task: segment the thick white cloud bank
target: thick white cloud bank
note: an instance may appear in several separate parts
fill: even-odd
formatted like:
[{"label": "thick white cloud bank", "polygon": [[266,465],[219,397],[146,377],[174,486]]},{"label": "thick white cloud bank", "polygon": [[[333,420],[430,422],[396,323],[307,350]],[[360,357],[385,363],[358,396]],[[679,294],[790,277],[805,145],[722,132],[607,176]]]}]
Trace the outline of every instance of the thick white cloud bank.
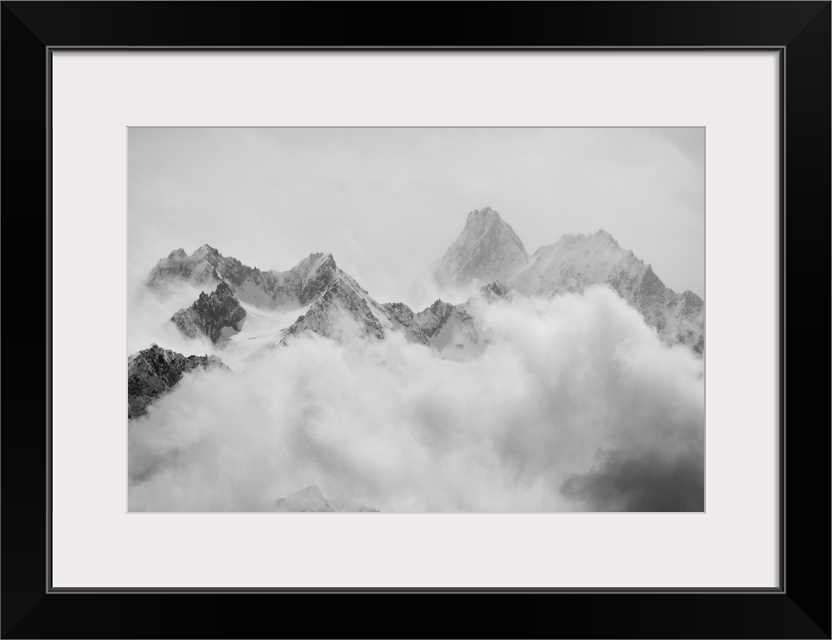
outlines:
[{"label": "thick white cloud bank", "polygon": [[[134,511],[270,511],[276,499],[315,484],[330,498],[343,496],[386,512],[690,511],[704,508],[704,363],[685,348],[664,346],[638,313],[606,287],[592,287],[581,295],[475,304],[475,315],[490,341],[483,353],[465,363],[441,359],[424,346],[411,344],[395,333],[380,341],[356,340],[344,345],[316,336],[301,337],[288,347],[258,352],[258,357],[235,360],[231,349],[218,353],[235,371],[194,372],[129,426],[129,510]],[[140,342],[156,330],[141,332],[142,317],[131,317],[131,333]],[[192,354],[207,349],[159,343]]]}]

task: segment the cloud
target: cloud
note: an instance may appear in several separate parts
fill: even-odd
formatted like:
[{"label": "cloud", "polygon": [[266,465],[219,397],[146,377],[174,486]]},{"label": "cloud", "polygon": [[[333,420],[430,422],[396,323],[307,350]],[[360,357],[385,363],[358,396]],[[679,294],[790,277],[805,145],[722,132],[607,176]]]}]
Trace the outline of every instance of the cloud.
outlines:
[{"label": "cloud", "polygon": [[164,347],[187,355],[196,354],[201,355],[218,353],[208,338],[192,340],[185,337],[170,319],[178,309],[190,307],[202,292],[210,294],[216,287],[207,284],[203,287],[196,287],[184,282],[171,283],[162,294],[142,286],[138,280],[129,287],[128,306],[128,354],[147,348],[153,341]]},{"label": "cloud", "polygon": [[475,301],[475,316],[490,344],[478,357],[464,363],[445,360],[395,334],[382,341],[353,340],[343,345],[310,335],[287,347],[264,352],[260,358],[236,361],[235,372],[209,371],[187,376],[176,389],[129,426],[129,510],[180,511],[270,511],[274,500],[314,483],[329,497],[344,496],[384,511],[425,512],[521,512],[591,510],[684,510],[701,508],[703,500],[704,379],[702,362],[684,348],[664,346],[638,313],[605,287],[594,287],[579,295],[565,295],[552,300],[520,299],[510,304]]}]

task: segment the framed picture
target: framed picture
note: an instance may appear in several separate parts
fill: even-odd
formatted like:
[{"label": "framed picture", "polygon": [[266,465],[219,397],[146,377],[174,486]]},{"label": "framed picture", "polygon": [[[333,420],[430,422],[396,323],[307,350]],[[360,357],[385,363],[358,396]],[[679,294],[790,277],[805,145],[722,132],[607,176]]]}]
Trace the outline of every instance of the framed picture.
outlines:
[{"label": "framed picture", "polygon": [[[287,3],[5,3],[2,8],[5,253],[4,298],[35,338],[6,338],[4,364],[2,630],[3,637],[228,637],[377,634],[342,622],[370,615],[379,602],[409,621],[405,635],[434,636],[437,624],[412,613],[427,595],[438,613],[473,635],[601,637],[830,637],[829,472],[828,377],[814,373],[815,353],[827,358],[830,213],[830,6],[829,2],[314,5]],[[270,615],[300,597],[329,616]],[[498,597],[506,616],[478,617],[485,600]],[[408,25],[400,31],[371,29],[376,22]]]}]

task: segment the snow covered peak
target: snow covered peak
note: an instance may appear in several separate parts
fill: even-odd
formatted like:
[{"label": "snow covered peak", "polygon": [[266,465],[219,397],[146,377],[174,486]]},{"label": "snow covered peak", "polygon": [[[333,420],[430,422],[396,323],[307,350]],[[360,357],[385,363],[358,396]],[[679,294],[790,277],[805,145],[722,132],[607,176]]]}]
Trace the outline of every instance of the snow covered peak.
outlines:
[{"label": "snow covered peak", "polygon": [[556,244],[542,247],[535,252],[526,265],[509,279],[508,284],[525,295],[551,295],[571,291],[580,291],[592,284],[602,284],[623,279],[629,283],[625,299],[632,301],[633,293],[632,284],[644,274],[645,267],[632,253],[621,248],[608,232],[600,230],[590,235],[578,234],[565,234]]},{"label": "snow covered peak", "polygon": [[471,211],[468,215],[462,235],[480,235],[490,233],[496,229],[498,233],[501,228],[506,228],[511,236],[515,238],[517,243],[522,247],[522,243],[508,224],[504,222],[499,213],[488,206],[482,209]]},{"label": "snow covered peak", "polygon": [[337,266],[331,253],[312,253],[295,266],[291,270],[303,278],[310,277],[321,270],[335,270]]},{"label": "snow covered peak", "polygon": [[209,255],[221,256],[217,249],[214,248],[207,244],[204,244],[195,251],[192,255],[192,257],[205,257]]},{"label": "snow covered peak", "polygon": [[463,231],[446,252],[434,272],[434,276],[439,284],[446,286],[464,286],[473,281],[488,282],[496,279],[503,281],[525,263],[527,255],[522,242],[510,225],[504,222],[498,213],[489,207],[469,212]]},{"label": "snow covered peak", "polygon": [[265,272],[245,265],[235,258],[223,256],[217,249],[205,244],[188,256],[183,249],[177,249],[157,263],[148,276],[146,283],[152,288],[163,291],[175,283],[185,281],[197,286],[214,288],[217,283],[225,283],[240,301],[271,309],[304,306],[323,293],[340,272],[331,253],[312,253],[290,270],[282,272],[272,270]]},{"label": "snow covered peak", "polygon": [[337,267],[332,254],[313,253],[289,271],[290,279],[298,280],[298,299],[301,305],[305,305],[321,296],[331,284],[337,280],[342,272]]},{"label": "snow covered peak", "polygon": [[214,284],[222,279],[217,273],[216,267],[223,263],[224,259],[218,251],[208,245],[204,245],[188,256],[182,247],[173,251],[166,257],[160,260],[151,271],[146,281],[149,286],[158,289],[163,289],[174,281],[186,281],[196,285]]},{"label": "snow covered peak", "polygon": [[508,285],[525,295],[537,295],[548,297],[570,292],[580,293],[590,285],[607,285],[642,314],[649,325],[656,328],[661,338],[670,344],[683,343],[701,354],[704,347],[704,303],[696,294],[678,294],[666,287],[650,266],[635,256],[632,251],[622,248],[608,232],[600,230],[590,235],[565,235],[555,244],[539,248],[523,267],[508,280]]}]

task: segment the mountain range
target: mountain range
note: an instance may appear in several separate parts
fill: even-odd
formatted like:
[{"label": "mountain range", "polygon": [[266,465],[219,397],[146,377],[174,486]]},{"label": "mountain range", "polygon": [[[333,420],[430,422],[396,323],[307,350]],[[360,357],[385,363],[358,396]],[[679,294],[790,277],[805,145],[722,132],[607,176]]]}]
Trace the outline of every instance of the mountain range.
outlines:
[{"label": "mountain range", "polygon": [[[487,207],[469,212],[463,230],[435,266],[431,275],[440,288],[476,290],[478,294],[456,304],[439,299],[419,312],[400,302],[381,304],[336,264],[330,253],[313,253],[287,271],[261,270],[224,255],[207,243],[189,255],[180,248],[159,261],[148,274],[144,285],[159,293],[184,282],[203,289],[193,304],[174,313],[170,320],[187,339],[205,338],[221,349],[248,339],[259,351],[286,347],[306,332],[341,341],[356,337],[379,341],[396,332],[410,342],[431,349],[441,358],[465,360],[481,352],[489,342],[477,319],[477,304],[513,300],[520,296],[554,297],[565,293],[579,293],[591,285],[608,286],[639,312],[666,345],[684,345],[701,357],[704,351],[704,301],[690,290],[678,293],[664,285],[651,266],[621,246],[603,229],[589,235],[567,235],[529,255],[517,234],[494,209]],[[227,368],[217,356],[186,356],[154,345],[128,357],[128,417],[132,420],[145,414],[152,401],[171,391],[184,375],[196,369]],[[356,503],[327,501],[316,487],[310,487],[276,502],[278,510],[315,511],[372,510]],[[284,319],[295,310],[300,313],[292,322]]]},{"label": "mountain range", "polygon": [[[401,303],[378,304],[350,275],[338,268],[331,254],[313,253],[288,271],[260,271],[205,244],[190,255],[180,248],[158,262],[147,278],[148,286],[162,290],[174,282],[184,281],[201,286],[217,286],[210,295],[202,294],[190,308],[178,311],[172,319],[186,336],[205,334],[216,344],[240,330],[246,314],[239,302],[266,309],[297,309],[305,311],[288,327],[283,328],[269,346],[283,346],[296,336],[308,331],[330,338],[344,338],[344,331],[381,339],[390,331],[398,331],[410,341],[444,352],[450,341],[453,349],[477,342],[467,302],[455,305],[439,300],[418,313]],[[704,301],[692,291],[677,293],[663,284],[650,265],[619,245],[608,232],[600,230],[590,235],[569,235],[528,255],[520,238],[495,210],[487,208],[470,212],[462,232],[435,267],[433,275],[439,286],[497,286],[520,295],[552,297],[565,293],[579,293],[591,285],[607,285],[638,311],[666,344],[684,344],[700,356],[704,350]]]},{"label": "mountain range", "polygon": [[493,209],[486,207],[469,213],[463,232],[450,247],[435,268],[433,275],[438,284],[461,286],[479,281],[485,283],[497,280],[523,295],[550,297],[569,292],[580,292],[590,285],[607,285],[642,314],[648,324],[656,328],[660,338],[667,344],[684,344],[700,355],[704,352],[704,301],[692,291],[677,293],[664,285],[650,265],[619,245],[607,231],[600,230],[590,235],[565,235],[555,243],[540,248],[529,256],[515,231]]}]

